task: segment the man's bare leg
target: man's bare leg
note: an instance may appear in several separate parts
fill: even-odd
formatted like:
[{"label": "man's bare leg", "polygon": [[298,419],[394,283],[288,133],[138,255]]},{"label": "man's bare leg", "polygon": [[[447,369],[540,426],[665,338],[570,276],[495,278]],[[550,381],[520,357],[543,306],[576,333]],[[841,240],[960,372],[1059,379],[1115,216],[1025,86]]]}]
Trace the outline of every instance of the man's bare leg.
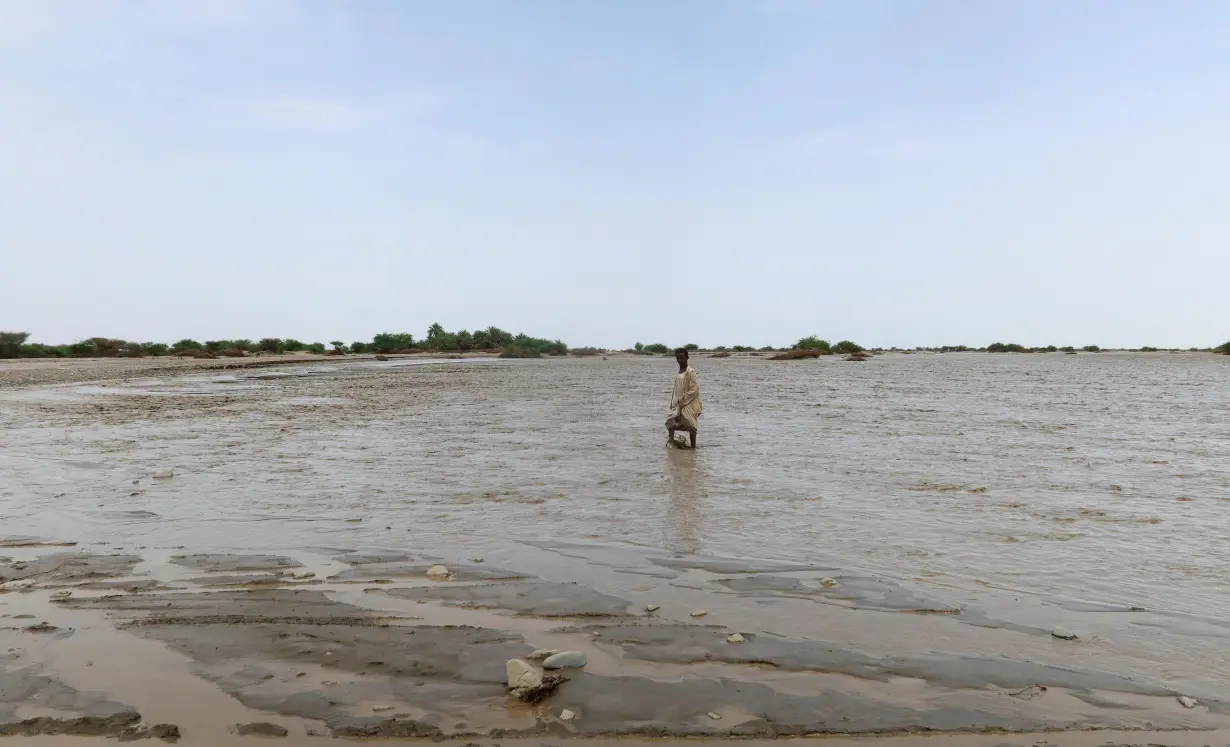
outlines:
[{"label": "man's bare leg", "polygon": [[690,444],[691,448],[694,449],[696,448],[697,440],[697,430],[689,430]]}]

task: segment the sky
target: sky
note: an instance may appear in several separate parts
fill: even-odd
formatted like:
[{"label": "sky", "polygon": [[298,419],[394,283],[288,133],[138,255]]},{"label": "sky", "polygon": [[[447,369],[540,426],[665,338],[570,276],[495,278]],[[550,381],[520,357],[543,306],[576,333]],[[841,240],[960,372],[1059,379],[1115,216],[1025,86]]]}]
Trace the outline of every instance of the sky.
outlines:
[{"label": "sky", "polygon": [[307,341],[368,340],[376,332],[496,326],[581,346],[626,347],[636,343],[781,346],[809,334],[872,346],[987,345],[1213,346],[1230,339],[1230,6],[1204,0],[1003,0],[981,3],[950,0],[448,0],[0,0],[0,329],[31,332],[35,341],[59,343],[95,336],[143,340],[291,337]]}]

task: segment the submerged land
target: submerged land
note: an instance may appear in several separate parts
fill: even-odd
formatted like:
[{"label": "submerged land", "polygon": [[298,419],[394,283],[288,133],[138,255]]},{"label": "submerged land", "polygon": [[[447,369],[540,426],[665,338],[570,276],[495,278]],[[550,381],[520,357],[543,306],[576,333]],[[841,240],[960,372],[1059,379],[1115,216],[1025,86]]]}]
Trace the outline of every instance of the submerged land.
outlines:
[{"label": "submerged land", "polygon": [[[1177,536],[1202,547],[1217,547],[1217,472],[1213,421],[1183,415],[1184,434],[1142,430],[1157,418],[1137,388],[1168,379],[1194,400],[1162,402],[1168,412],[1198,413],[1225,396],[1207,357],[1123,356],[1134,375],[1120,378],[1111,360],[1002,364],[1004,357],[971,357],[949,405],[972,438],[957,435],[926,400],[954,375],[944,356],[885,356],[874,365],[772,366],[748,354],[699,365],[713,412],[708,453],[661,452],[655,398],[669,381],[671,361],[632,355],[537,361],[452,360],[416,355],[373,356],[15,361],[0,364],[0,734],[22,744],[95,744],[121,739],[188,744],[329,744],[332,740],[435,741],[488,745],[686,743],[791,738],[904,746],[1230,744],[1230,695],[1219,655],[1230,631],[1211,558],[1165,554]],[[545,649],[580,652],[586,663],[536,704],[510,694],[507,663]],[[927,472],[934,454],[904,464],[900,444],[924,439],[963,457]],[[977,381],[981,370],[1005,409],[981,418],[962,398]],[[1070,409],[1085,385],[1104,393],[1083,433]],[[872,438],[893,441],[890,454],[860,468]],[[1014,398],[1036,396],[1042,383],[1055,404],[1044,412]],[[757,428],[782,435],[780,468]],[[797,405],[770,410],[785,387]],[[983,440],[999,432],[1025,453]],[[625,414],[634,402],[649,402],[633,422]],[[1031,489],[1041,471],[1055,480]]]}]

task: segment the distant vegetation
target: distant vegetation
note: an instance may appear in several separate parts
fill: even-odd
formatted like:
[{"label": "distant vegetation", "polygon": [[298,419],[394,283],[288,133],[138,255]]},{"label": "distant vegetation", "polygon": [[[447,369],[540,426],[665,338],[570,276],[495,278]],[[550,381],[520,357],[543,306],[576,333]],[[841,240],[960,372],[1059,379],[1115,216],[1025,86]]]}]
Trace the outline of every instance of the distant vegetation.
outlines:
[{"label": "distant vegetation", "polygon": [[832,352],[832,345],[826,340],[813,335],[801,339],[792,346],[792,350],[799,351],[821,351],[821,354],[828,354]]},{"label": "distant vegetation", "polygon": [[1227,342],[1213,349],[1215,353],[1216,352],[1225,355],[1230,355],[1230,341]]},{"label": "distant vegetation", "polygon": [[28,342],[30,334],[22,332],[0,332],[0,358],[81,357],[136,357],[178,355],[195,357],[240,356],[256,353],[388,353],[498,351],[521,353],[517,357],[559,356],[567,354],[569,349],[563,342],[510,333],[493,326],[473,332],[466,330],[447,332],[439,323],[431,325],[424,340],[416,340],[411,333],[379,333],[369,342],[355,342],[348,345],[338,340],[329,342],[330,352],[322,342],[305,343],[291,338],[263,338],[255,342],[249,339],[209,340],[202,342],[187,337],[170,344],[151,342],[142,343],[101,337],[91,338],[66,345],[47,345]]}]

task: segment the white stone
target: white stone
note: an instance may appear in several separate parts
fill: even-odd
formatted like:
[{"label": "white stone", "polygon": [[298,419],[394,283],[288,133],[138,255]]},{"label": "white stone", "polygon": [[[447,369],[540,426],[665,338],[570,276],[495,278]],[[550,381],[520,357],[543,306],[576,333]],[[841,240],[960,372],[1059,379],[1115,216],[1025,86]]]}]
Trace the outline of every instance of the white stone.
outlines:
[{"label": "white stone", "polygon": [[837,586],[839,582],[835,579],[830,577],[825,577],[820,580],[821,585],[827,588],[833,588]]},{"label": "white stone", "polygon": [[745,642],[746,638],[739,633],[734,633],[727,638],[727,642],[732,643],[741,643]]},{"label": "white stone", "polygon": [[526,656],[525,659],[532,661],[542,661],[560,652],[557,649],[539,649]]},{"label": "white stone", "polygon": [[647,612],[652,613],[656,612],[661,609],[660,605],[652,604],[646,606]]},{"label": "white stone", "polygon": [[721,714],[714,712],[710,712],[706,715],[711,719],[715,720],[719,720],[722,718]]},{"label": "white stone", "polygon": [[1182,706],[1189,709],[1195,708],[1199,703],[1194,699],[1188,696],[1178,696],[1177,699]]},{"label": "white stone", "polygon": [[449,576],[449,572],[448,568],[442,565],[434,565],[427,570],[426,575],[433,578],[445,578]]},{"label": "white stone", "polygon": [[559,718],[562,721],[569,721],[574,719],[576,715],[572,710],[565,709],[561,711]]},{"label": "white stone", "polygon": [[1066,640],[1076,640],[1078,637],[1076,633],[1063,628],[1056,628],[1051,631],[1051,635],[1057,639]]},{"label": "white stone", "polygon": [[151,476],[155,479],[165,479],[172,478],[174,474],[173,470],[169,469],[165,469],[158,471],[154,472]]},{"label": "white stone", "polygon": [[708,614],[706,610],[698,609],[690,613],[692,618],[698,618],[706,616]]},{"label": "white stone", "polygon": [[509,688],[515,690],[540,686],[542,682],[542,675],[538,670],[526,661],[519,659],[510,659],[506,663],[507,684]]}]

